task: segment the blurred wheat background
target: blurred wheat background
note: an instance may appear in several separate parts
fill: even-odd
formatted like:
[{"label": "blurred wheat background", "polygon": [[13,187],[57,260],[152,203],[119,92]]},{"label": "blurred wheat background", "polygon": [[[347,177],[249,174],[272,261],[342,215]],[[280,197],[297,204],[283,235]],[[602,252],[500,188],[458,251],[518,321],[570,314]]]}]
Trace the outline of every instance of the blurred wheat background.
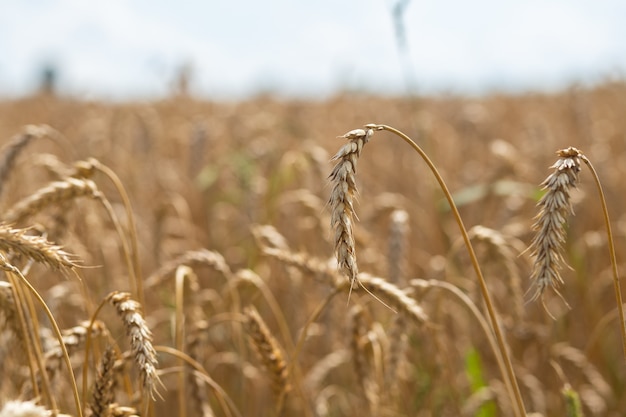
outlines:
[{"label": "blurred wheat background", "polygon": [[[284,6],[291,19],[265,15],[271,6],[242,16],[238,5],[187,17],[171,14],[165,2],[151,2],[146,10],[116,0],[93,8],[68,0],[58,3],[40,2],[40,15],[14,3],[0,15],[0,108],[0,416],[297,416],[316,417],[477,416],[623,416],[626,412],[626,364],[603,208],[591,170],[576,157],[583,155],[594,165],[605,194],[619,271],[623,273],[626,238],[624,179],[626,175],[626,86],[615,21],[623,5],[607,1],[587,15],[580,3],[557,2],[551,7],[503,9],[486,1],[455,6],[455,17],[432,6],[417,7],[404,0],[360,7]],[[365,131],[380,123],[404,132],[424,150],[446,183],[473,245],[505,346],[497,346],[489,305],[449,203],[427,164],[391,131]],[[562,285],[537,293],[536,253],[554,257],[544,267],[551,275],[562,260]],[[37,56],[37,87],[15,81],[31,57]],[[615,70],[585,78],[587,63],[615,63]],[[518,81],[548,74],[550,89]],[[486,76],[493,87],[477,91],[469,79]],[[534,225],[543,220],[549,232],[536,239]],[[43,44],[61,59],[46,62]],[[511,362],[507,375],[503,347]],[[491,6],[501,18],[489,19]]]},{"label": "blurred wheat background", "polygon": [[[9,246],[1,252],[40,293],[62,330],[83,325],[83,337],[68,350],[79,388],[87,375],[85,414],[109,415],[111,403],[141,415],[141,404],[151,403],[149,415],[400,415],[514,415],[486,336],[459,296],[436,285],[435,281],[455,288],[479,309],[483,309],[474,273],[442,193],[421,160],[394,136],[378,132],[361,153],[357,178],[359,188],[354,229],[360,271],[385,279],[404,291],[428,317],[422,325],[390,310],[362,290],[355,290],[347,306],[347,291],[328,299],[337,275],[328,210],[330,158],[345,142],[338,136],[367,122],[384,122],[405,131],[423,146],[447,182],[470,233],[499,315],[527,412],[537,415],[565,415],[568,400],[562,393],[566,387],[579,396],[585,415],[620,415],[626,408],[622,392],[626,376],[601,209],[590,173],[583,166],[566,234],[562,295],[571,308],[551,292],[546,295],[547,312],[527,295],[531,263],[528,251],[540,188],[558,149],[575,145],[594,163],[607,194],[619,260],[623,257],[626,228],[623,192],[625,123],[620,111],[626,99],[626,86],[616,83],[591,89],[573,88],[558,94],[493,95],[478,99],[458,97],[407,99],[345,94],[323,101],[276,100],[266,96],[235,103],[201,101],[182,96],[149,103],[104,104],[42,95],[0,103],[0,136],[3,141],[2,217],[29,236],[41,236],[70,254],[77,267],[59,269]],[[55,338],[39,304],[24,309],[31,339],[24,340],[20,325],[14,321],[15,299],[5,296],[2,305],[2,400],[34,400],[28,366],[38,376],[43,371],[24,354],[23,343],[39,346],[52,391],[39,402],[50,409],[52,397],[60,412],[76,415],[66,364],[53,365]],[[84,330],[99,303],[114,291],[129,292],[136,301],[153,336],[161,384],[153,403],[133,362],[132,344],[110,304],[99,311],[101,334],[94,332],[86,358]],[[17,217],[16,202],[32,198],[60,182],[69,182],[91,181],[99,196],[66,192]],[[94,407],[98,368],[108,345],[117,347],[105,408]],[[158,346],[178,349],[195,360],[214,387],[194,375],[190,365]],[[129,196],[134,222],[130,222],[123,198],[106,172],[114,173]],[[143,295],[138,293],[132,275],[143,282]],[[262,329],[253,324],[255,317],[264,322]],[[111,213],[99,201],[110,201]]]}]

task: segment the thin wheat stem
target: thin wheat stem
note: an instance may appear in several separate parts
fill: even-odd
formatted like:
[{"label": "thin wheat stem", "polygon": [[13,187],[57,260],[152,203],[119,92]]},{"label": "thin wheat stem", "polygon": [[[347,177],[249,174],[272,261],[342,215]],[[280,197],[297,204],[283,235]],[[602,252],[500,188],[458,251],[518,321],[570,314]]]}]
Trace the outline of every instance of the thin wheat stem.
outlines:
[{"label": "thin wheat stem", "polygon": [[618,271],[614,242],[605,196],[597,173],[593,166],[586,156],[581,155],[581,158],[590,169],[598,190],[602,207],[607,236],[608,240],[609,250],[612,268],[613,281],[619,317],[623,351],[625,360],[626,360],[626,322],[622,298],[620,282]]},{"label": "thin wheat stem", "polygon": [[[175,276],[175,297],[176,301],[175,306],[175,348],[182,352],[184,348],[184,320],[183,316],[184,312],[184,282],[193,272],[189,267],[182,265],[177,268]],[[179,404],[179,409],[178,411],[180,416],[186,416],[186,402],[185,377],[185,373],[180,373],[179,378],[178,396]],[[181,366],[184,366],[184,361],[181,360]]]},{"label": "thin wheat stem", "polygon": [[[226,416],[230,416],[243,417],[232,400],[220,385],[210,377],[201,364],[185,353],[168,346],[158,345],[154,347],[155,351],[169,354],[184,361],[198,372],[195,374],[211,387]],[[182,368],[180,372],[184,372],[184,368]]]},{"label": "thin wheat stem", "polygon": [[515,397],[512,399],[517,406],[517,412],[524,417],[526,413],[521,394],[508,352],[506,342],[500,328],[496,311],[492,301],[484,278],[470,239],[457,207],[443,179],[434,164],[422,149],[411,139],[407,135],[396,129],[386,125],[368,124],[364,128],[378,130],[386,130],[398,136],[413,148],[423,159],[435,177],[447,200],[451,208],[454,217],[462,235],[471,260],[472,265],[477,276],[483,299],[484,299],[491,325],[497,340],[499,349],[505,362],[508,377],[514,389]]},{"label": "thin wheat stem", "polygon": [[137,231],[130,199],[121,181],[114,171],[105,165],[92,158],[88,162],[107,176],[112,181],[118,192],[122,200],[126,213],[128,224],[129,239],[131,248],[131,255],[133,260],[134,274],[136,278],[136,288],[138,301],[145,307],[145,303],[142,274],[137,241]]},{"label": "thin wheat stem", "polygon": [[2,259],[2,268],[20,278],[20,280],[29,290],[35,297],[41,305],[50,322],[54,332],[59,342],[68,371],[70,378],[73,396],[77,410],[77,416],[82,417],[83,413],[79,394],[75,377],[73,371],[72,365],[66,348],[63,342],[63,337],[59,327],[52,313],[42,297],[27,279],[23,275],[19,269]]},{"label": "thin wheat stem", "polygon": [[451,293],[467,307],[476,319],[488,340],[489,344],[493,351],[510,397],[514,397],[514,392],[507,375],[507,370],[496,340],[483,314],[473,301],[455,285],[444,281],[434,280],[428,280],[414,279],[409,283],[415,287],[424,287],[428,288],[433,287],[442,289]]}]

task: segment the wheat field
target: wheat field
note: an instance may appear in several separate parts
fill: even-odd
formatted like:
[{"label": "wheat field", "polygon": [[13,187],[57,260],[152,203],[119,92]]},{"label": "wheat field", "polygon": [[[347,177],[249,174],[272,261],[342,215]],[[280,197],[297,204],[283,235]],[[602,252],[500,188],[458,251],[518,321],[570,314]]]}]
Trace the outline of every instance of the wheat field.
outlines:
[{"label": "wheat field", "polygon": [[[480,98],[453,96],[409,98],[378,97],[349,92],[321,101],[280,100],[266,95],[240,102],[209,102],[181,96],[145,103],[101,103],[45,95],[0,102],[0,269],[0,416],[43,415],[102,416],[534,416],[619,416],[626,413],[626,365],[614,273],[622,270],[626,244],[626,201],[623,182],[626,172],[626,84],[608,83],[591,88],[574,87],[559,93],[495,94]],[[425,161],[390,130],[355,131],[372,122],[394,127],[415,141],[437,169],[456,205],[453,209]],[[605,195],[613,238],[608,238],[602,203],[591,170],[577,158],[593,163]],[[476,257],[471,258],[454,212],[461,218]],[[617,264],[610,262],[613,243]],[[479,266],[485,281],[476,279]]]}]

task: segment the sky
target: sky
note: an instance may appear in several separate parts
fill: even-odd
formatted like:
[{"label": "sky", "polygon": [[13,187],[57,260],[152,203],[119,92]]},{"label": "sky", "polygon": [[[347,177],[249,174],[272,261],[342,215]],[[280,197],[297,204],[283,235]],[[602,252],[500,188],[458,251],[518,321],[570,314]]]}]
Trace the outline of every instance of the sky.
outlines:
[{"label": "sky", "polygon": [[[73,0],[0,0],[0,98],[30,94],[36,89],[43,66],[55,67],[60,91],[80,97],[114,99],[163,97],[171,93],[177,73],[185,66],[191,69],[190,88],[194,95],[218,98],[244,98],[264,91],[290,96],[321,97],[345,90],[398,94],[415,93],[482,93],[494,90],[559,89],[574,83],[591,83],[622,77],[626,70],[626,2],[619,0],[442,0],[432,1],[406,0],[221,0],[117,0],[95,1]],[[404,1],[406,6],[399,20],[392,13],[397,2]]]}]

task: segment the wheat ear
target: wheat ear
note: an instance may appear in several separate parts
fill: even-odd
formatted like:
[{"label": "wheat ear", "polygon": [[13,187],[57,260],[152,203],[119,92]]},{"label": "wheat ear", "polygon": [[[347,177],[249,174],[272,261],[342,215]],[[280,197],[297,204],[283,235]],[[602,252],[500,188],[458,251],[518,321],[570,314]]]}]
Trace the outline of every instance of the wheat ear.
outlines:
[{"label": "wheat ear", "polygon": [[84,179],[66,178],[65,180],[53,182],[17,203],[10,208],[2,218],[7,223],[17,223],[39,212],[44,208],[50,205],[55,205],[59,203],[80,197],[87,196],[94,198],[100,198],[101,194],[93,181]]},{"label": "wheat ear", "polygon": [[10,174],[18,156],[27,145],[34,139],[40,138],[46,135],[49,130],[46,126],[42,126],[28,125],[23,128],[23,132],[13,137],[0,151],[0,196],[4,190],[4,186]]},{"label": "wheat ear", "polygon": [[162,385],[157,374],[157,364],[156,352],[153,346],[152,339],[152,334],[141,312],[141,305],[131,297],[129,293],[119,292],[113,292],[107,298],[116,309],[119,316],[122,318],[126,332],[130,340],[131,348],[136,364],[140,372],[143,390],[147,393],[154,399],[155,394],[158,395],[157,386]]},{"label": "wheat ear", "polygon": [[184,265],[193,268],[204,265],[214,269],[219,272],[228,279],[232,274],[231,270],[224,258],[220,253],[206,249],[201,249],[186,252],[174,259],[166,263],[148,277],[145,283],[146,288],[151,288],[160,285],[167,277],[175,272],[179,266]]},{"label": "wheat ear", "polygon": [[244,313],[246,317],[246,327],[253,343],[253,345],[271,378],[273,391],[277,399],[277,414],[280,415],[284,400],[284,396],[288,391],[290,387],[288,382],[289,376],[287,365],[281,348],[276,338],[272,335],[264,321],[255,308],[251,306],[244,309]]},{"label": "wheat ear", "polygon": [[93,391],[93,400],[91,405],[92,415],[94,417],[106,417],[109,406],[114,402],[114,394],[113,390],[114,386],[114,376],[115,354],[114,349],[109,347],[105,350],[100,362],[100,366],[98,372]]},{"label": "wheat ear", "polygon": [[41,236],[27,235],[28,229],[14,229],[5,224],[0,224],[0,250],[7,252],[24,256],[27,258],[47,265],[54,269],[59,269],[72,268],[76,266],[75,261],[71,259],[71,255],[62,250],[60,246],[55,245]]},{"label": "wheat ear", "polygon": [[559,158],[551,167],[555,170],[541,184],[546,192],[538,203],[539,211],[533,228],[537,232],[530,246],[534,260],[534,265],[531,277],[535,290],[530,300],[542,298],[546,289],[551,288],[560,296],[557,288],[564,282],[560,275],[560,270],[564,261],[561,252],[561,247],[565,239],[565,227],[568,215],[573,212],[570,197],[570,192],[576,185],[578,181],[578,175],[581,169],[580,160],[581,152],[575,148],[571,147],[557,151]]},{"label": "wheat ear", "polygon": [[16,307],[11,284],[5,281],[0,281],[0,316],[3,317],[3,326],[0,326],[0,330],[4,330],[5,327],[11,330],[14,336],[22,343],[22,334],[20,330],[20,325],[18,320]]},{"label": "wheat ear", "polygon": [[329,177],[332,187],[329,203],[331,212],[331,227],[334,231],[335,252],[340,270],[349,278],[351,284],[350,293],[358,283],[358,270],[353,232],[353,222],[355,217],[354,200],[357,193],[356,180],[355,176],[358,159],[364,146],[370,139],[374,132],[372,129],[355,129],[341,136],[349,141],[343,146],[332,159],[337,162]]}]

